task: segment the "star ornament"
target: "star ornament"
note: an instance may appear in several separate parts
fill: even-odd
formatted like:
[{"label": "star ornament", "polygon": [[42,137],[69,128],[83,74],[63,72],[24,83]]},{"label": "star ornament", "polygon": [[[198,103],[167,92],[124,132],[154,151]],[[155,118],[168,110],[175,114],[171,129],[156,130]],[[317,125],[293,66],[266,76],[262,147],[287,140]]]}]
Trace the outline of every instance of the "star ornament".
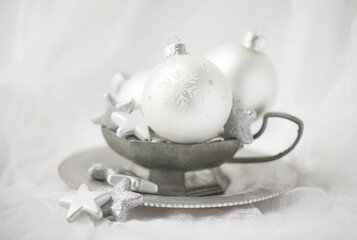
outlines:
[{"label": "star ornament", "polygon": [[103,213],[100,207],[110,200],[110,194],[105,191],[89,191],[87,184],[82,184],[78,189],[76,194],[59,199],[59,204],[63,207],[68,209],[67,216],[67,221],[72,222],[83,212],[85,212],[92,216],[96,219],[99,219],[103,217]]},{"label": "star ornament", "polygon": [[110,194],[112,199],[112,203],[110,208],[112,216],[114,217],[116,221],[125,221],[129,210],[138,206],[142,204],[143,202],[143,195],[135,192],[130,191],[131,187],[131,180],[128,178],[124,178],[121,180],[111,189]]},{"label": "star ornament", "polygon": [[117,102],[115,98],[111,95],[110,94],[106,94],[104,95],[105,105],[105,111],[101,114],[97,116],[92,119],[93,123],[101,125],[108,128],[108,129],[115,130],[117,129],[117,125],[111,120],[111,114],[115,111],[127,112],[131,112],[133,109],[135,105],[135,101],[132,99],[127,99],[127,100],[120,103]]},{"label": "star ornament", "polygon": [[112,121],[117,125],[119,126],[116,132],[117,136],[120,137],[125,137],[131,135],[133,135],[140,139],[140,140],[147,141],[151,139],[149,129],[146,123],[142,113],[140,109],[135,109],[134,111],[130,113],[126,112],[113,112],[111,116]]},{"label": "star ornament", "polygon": [[243,109],[238,99],[234,98],[233,99],[232,109],[229,117],[224,127],[224,137],[227,139],[237,139],[246,144],[252,143],[254,139],[250,128],[252,121],[256,118],[256,114],[255,111],[251,111]]},{"label": "star ornament", "polygon": [[111,166],[101,163],[95,163],[90,166],[88,170],[89,176],[93,179],[101,181],[107,181],[108,176],[118,174],[126,175],[131,176],[136,176],[134,173],[123,168],[118,166]]}]

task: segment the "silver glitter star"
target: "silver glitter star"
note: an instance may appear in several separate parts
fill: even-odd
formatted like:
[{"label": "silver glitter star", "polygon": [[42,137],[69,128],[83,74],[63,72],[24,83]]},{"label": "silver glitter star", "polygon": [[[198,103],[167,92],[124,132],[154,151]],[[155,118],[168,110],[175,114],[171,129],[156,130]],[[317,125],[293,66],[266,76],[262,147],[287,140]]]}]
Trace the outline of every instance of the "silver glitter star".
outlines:
[{"label": "silver glitter star", "polygon": [[104,205],[103,208],[106,213],[108,213],[108,208],[110,203],[111,214],[115,219],[117,221],[125,221],[129,210],[138,206],[143,203],[143,195],[141,194],[130,191],[131,187],[131,180],[128,178],[124,178],[119,182],[111,189],[110,194],[113,202],[108,202],[108,204]]},{"label": "silver glitter star", "polygon": [[89,167],[88,172],[92,179],[98,180],[101,181],[106,181],[108,176],[110,175],[117,174],[121,174],[131,176],[136,176],[134,173],[123,168],[116,166],[109,166],[102,163],[96,163],[94,164],[93,164]]},{"label": "silver glitter star", "polygon": [[140,139],[144,141],[149,140],[151,139],[149,129],[146,123],[142,113],[140,109],[135,109],[132,113],[122,112],[113,112],[111,116],[112,121],[119,126],[119,127],[116,132],[117,136],[120,137],[125,137],[131,135],[133,135]]},{"label": "silver glitter star", "polygon": [[68,209],[67,216],[67,220],[72,223],[82,212],[86,212],[92,216],[96,219],[99,219],[103,217],[103,213],[100,207],[110,200],[110,194],[105,191],[89,191],[87,184],[82,184],[78,189],[76,194],[59,199],[59,204],[63,207]]},{"label": "silver glitter star", "polygon": [[109,94],[105,94],[104,97],[106,107],[105,111],[101,114],[97,116],[92,119],[93,123],[99,124],[112,130],[116,130],[118,126],[111,120],[111,114],[115,111],[127,112],[131,112],[133,109],[135,105],[135,101],[133,99],[129,99],[123,102],[119,103],[116,100],[113,96]]},{"label": "silver glitter star", "polygon": [[256,117],[256,112],[254,111],[244,110],[241,105],[238,99],[234,98],[233,99],[232,109],[229,117],[224,127],[224,135],[225,139],[237,139],[246,144],[252,143],[254,139],[253,140],[253,135],[250,128],[251,123]]}]

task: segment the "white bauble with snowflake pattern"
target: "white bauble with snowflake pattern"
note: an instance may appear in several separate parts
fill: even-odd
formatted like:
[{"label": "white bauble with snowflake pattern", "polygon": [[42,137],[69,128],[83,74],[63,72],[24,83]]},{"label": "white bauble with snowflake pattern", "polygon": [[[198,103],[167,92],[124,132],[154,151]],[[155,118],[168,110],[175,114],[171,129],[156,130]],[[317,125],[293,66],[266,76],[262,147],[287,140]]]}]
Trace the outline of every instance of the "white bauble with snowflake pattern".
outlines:
[{"label": "white bauble with snowflake pattern", "polygon": [[160,136],[173,142],[184,143],[190,143],[203,142],[218,135],[228,118],[231,110],[232,100],[232,95],[230,86],[228,81],[223,74],[215,65],[201,57],[192,56],[186,53],[185,49],[183,44],[174,44],[166,47],[167,60],[155,67],[150,74],[144,88],[142,103],[143,112],[149,126]]}]

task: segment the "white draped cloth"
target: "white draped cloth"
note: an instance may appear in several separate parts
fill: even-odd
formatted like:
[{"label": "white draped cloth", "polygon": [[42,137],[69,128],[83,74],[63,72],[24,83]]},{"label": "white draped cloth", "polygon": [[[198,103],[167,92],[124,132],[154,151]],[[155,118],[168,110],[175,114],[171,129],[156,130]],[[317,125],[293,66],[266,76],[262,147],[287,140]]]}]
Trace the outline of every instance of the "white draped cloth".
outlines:
[{"label": "white draped cloth", "polygon": [[[90,0],[54,1],[18,0],[0,2],[0,239],[175,239],[232,238],[245,237],[263,239],[338,239],[357,239],[357,6],[357,2],[352,0],[325,0],[213,1],[112,1]],[[301,143],[284,161],[290,161],[298,173],[299,182],[296,188],[277,198],[258,203],[235,207],[192,210],[166,209],[139,207],[132,211],[127,222],[93,221],[85,217],[71,224],[65,220],[66,210],[58,206],[58,199],[73,192],[60,178],[57,172],[58,166],[65,157],[79,151],[106,144],[98,128],[89,119],[103,108],[102,94],[108,90],[110,77],[118,71],[134,74],[151,68],[161,62],[167,37],[178,35],[192,54],[202,55],[220,44],[241,39],[244,32],[258,24],[265,24],[268,42],[266,52],[276,67],[279,78],[279,91],[272,110],[291,113],[304,120],[305,130]],[[246,149],[274,154],[288,145],[294,137],[296,129],[273,120],[264,136]]]}]

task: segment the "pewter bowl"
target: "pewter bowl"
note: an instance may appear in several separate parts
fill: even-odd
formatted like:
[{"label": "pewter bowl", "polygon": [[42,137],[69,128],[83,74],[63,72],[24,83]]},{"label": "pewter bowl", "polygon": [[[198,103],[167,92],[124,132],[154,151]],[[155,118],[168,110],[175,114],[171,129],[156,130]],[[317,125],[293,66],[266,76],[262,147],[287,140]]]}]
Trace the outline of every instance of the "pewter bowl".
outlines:
[{"label": "pewter bowl", "polygon": [[241,142],[235,139],[223,141],[198,143],[196,144],[182,144],[163,142],[150,142],[131,140],[124,138],[119,138],[113,131],[103,127],[102,130],[104,137],[110,147],[119,154],[144,167],[150,169],[155,169],[169,171],[194,171],[209,168],[213,168],[219,166],[225,162],[231,160],[235,154],[242,145]]},{"label": "pewter bowl", "polygon": [[262,135],[267,125],[268,118],[275,117],[290,120],[298,125],[298,133],[296,138],[292,145],[284,151],[274,156],[239,158],[234,158],[234,155],[243,145],[238,139],[231,139],[222,141],[198,143],[194,144],[183,144],[163,142],[151,142],[122,138],[118,137],[112,130],[102,127],[103,135],[108,144],[116,153],[149,170],[150,173],[148,179],[159,186],[159,194],[165,195],[186,196],[199,196],[223,193],[229,184],[229,180],[219,168],[219,166],[225,163],[252,163],[273,161],[282,157],[289,153],[296,145],[299,141],[302,135],[303,125],[302,121],[295,117],[284,113],[268,113],[264,115],[262,127],[254,136],[255,139]]}]

